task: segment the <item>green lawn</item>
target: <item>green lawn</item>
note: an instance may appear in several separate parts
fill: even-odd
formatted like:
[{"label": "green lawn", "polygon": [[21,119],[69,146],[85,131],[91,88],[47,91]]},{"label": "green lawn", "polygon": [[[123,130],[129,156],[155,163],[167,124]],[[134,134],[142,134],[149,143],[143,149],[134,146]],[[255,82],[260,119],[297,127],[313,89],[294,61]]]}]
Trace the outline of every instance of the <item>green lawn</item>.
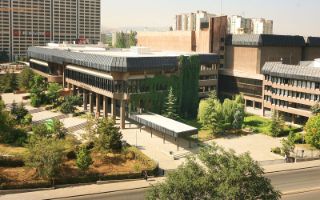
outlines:
[{"label": "green lawn", "polygon": [[[252,132],[257,133],[262,133],[267,135],[271,135],[270,131],[269,130],[271,123],[271,119],[266,118],[254,115],[247,115],[244,120],[244,127],[245,129],[249,128]],[[285,125],[283,132],[280,136],[287,136],[290,132],[291,131],[295,133],[303,131],[302,130],[301,128]]]},{"label": "green lawn", "polygon": [[245,117],[244,122],[244,127],[247,128],[251,129],[252,132],[257,133],[261,133],[269,135],[270,133],[269,129],[271,122],[271,120],[266,118],[254,115],[249,115]]}]

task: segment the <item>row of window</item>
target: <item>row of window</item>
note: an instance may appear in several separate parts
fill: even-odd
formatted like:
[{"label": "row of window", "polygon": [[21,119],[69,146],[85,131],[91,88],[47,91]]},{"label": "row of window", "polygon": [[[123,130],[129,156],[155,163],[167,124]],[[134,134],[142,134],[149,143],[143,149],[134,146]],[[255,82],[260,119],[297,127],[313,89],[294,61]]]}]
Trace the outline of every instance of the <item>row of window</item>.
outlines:
[{"label": "row of window", "polygon": [[312,89],[320,89],[320,82],[315,82],[303,80],[299,80],[286,78],[280,77],[276,77],[268,75],[265,75],[265,80],[270,81],[273,83],[281,84],[298,87]]},{"label": "row of window", "polygon": [[265,95],[264,98],[265,101],[269,102],[274,105],[279,106],[290,108],[301,109],[310,110],[311,108],[312,107],[307,105],[296,103],[294,103],[278,99],[272,98],[271,96]]},{"label": "row of window", "polygon": [[280,96],[291,97],[302,99],[316,101],[320,100],[320,95],[313,94],[307,93],[299,92],[288,90],[283,89],[271,88],[270,86],[266,86],[265,89],[267,91],[272,92],[272,93]]}]

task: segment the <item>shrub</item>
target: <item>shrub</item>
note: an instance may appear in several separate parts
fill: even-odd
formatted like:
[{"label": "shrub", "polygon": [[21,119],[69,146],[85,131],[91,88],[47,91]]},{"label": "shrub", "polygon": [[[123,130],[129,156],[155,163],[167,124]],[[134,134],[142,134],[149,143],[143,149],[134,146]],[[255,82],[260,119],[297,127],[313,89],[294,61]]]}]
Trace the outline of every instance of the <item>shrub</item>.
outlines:
[{"label": "shrub", "polygon": [[81,97],[77,96],[69,96],[65,98],[65,101],[66,102],[62,103],[60,110],[61,108],[61,112],[65,114],[74,113],[76,109],[76,105],[77,106],[81,105],[82,102]]},{"label": "shrub", "polygon": [[279,147],[274,147],[276,148],[271,148],[271,152],[277,154],[281,155],[281,148]]},{"label": "shrub", "polygon": [[97,130],[98,138],[96,138],[95,144],[97,149],[105,151],[121,151],[122,147],[122,141],[121,143],[122,135],[119,128],[120,127],[117,127],[114,120],[112,119],[105,118],[98,121]]},{"label": "shrub", "polygon": [[307,122],[305,128],[306,135],[305,136],[306,143],[310,144],[318,149],[320,149],[320,115],[316,115],[318,116],[311,117]]},{"label": "shrub", "polygon": [[90,153],[85,147],[82,147],[77,153],[77,157],[76,164],[79,169],[83,172],[87,171],[89,169],[90,165],[94,164],[93,163]]},{"label": "shrub", "polygon": [[20,73],[18,78],[19,88],[23,90],[29,90],[31,85],[32,80],[34,76],[34,75],[33,71],[29,68],[24,68],[21,73]]}]

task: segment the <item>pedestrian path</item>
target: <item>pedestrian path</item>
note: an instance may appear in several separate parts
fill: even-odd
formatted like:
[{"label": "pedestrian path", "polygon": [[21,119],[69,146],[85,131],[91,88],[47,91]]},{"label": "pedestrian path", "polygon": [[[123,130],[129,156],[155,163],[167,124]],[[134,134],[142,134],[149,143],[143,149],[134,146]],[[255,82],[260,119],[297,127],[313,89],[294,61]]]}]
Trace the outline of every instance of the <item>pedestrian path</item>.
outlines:
[{"label": "pedestrian path", "polygon": [[54,199],[72,197],[87,195],[99,194],[104,193],[120,191],[132,190],[142,188],[146,188],[151,186],[164,180],[164,178],[152,178],[147,181],[143,180],[138,180],[130,181],[122,182],[124,181],[98,185],[94,184],[81,186],[76,186],[72,187],[48,190],[24,193],[5,195],[1,196],[0,200],[33,200]]}]

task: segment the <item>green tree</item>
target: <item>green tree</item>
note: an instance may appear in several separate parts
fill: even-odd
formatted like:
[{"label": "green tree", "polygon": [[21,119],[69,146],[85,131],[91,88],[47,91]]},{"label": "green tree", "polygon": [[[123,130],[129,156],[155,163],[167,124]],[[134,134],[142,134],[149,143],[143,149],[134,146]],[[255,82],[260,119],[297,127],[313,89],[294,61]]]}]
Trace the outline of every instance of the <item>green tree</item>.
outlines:
[{"label": "green tree", "polygon": [[20,74],[19,73],[18,82],[19,88],[23,90],[27,90],[28,92],[29,88],[30,90],[32,79],[33,81],[34,73],[30,68],[24,68]]},{"label": "green tree", "polygon": [[312,114],[315,115],[320,114],[320,105],[318,101],[316,104],[311,107]]},{"label": "green tree", "polygon": [[53,138],[58,139],[63,139],[65,138],[67,134],[67,130],[64,126],[62,122],[61,123],[58,119],[54,119],[52,120],[48,120],[44,123],[39,124],[32,127],[33,134],[39,137]]},{"label": "green tree", "polygon": [[88,115],[87,116],[87,122],[85,128],[85,135],[84,133],[83,138],[86,142],[88,146],[89,145],[95,142],[97,133],[97,119],[93,116],[90,114]]},{"label": "green tree", "polygon": [[64,103],[62,103],[61,108],[61,112],[65,114],[74,113],[76,109],[76,105],[77,106],[81,105],[82,101],[81,97],[77,96],[67,96],[65,99]]},{"label": "green tree", "polygon": [[61,168],[64,155],[64,146],[62,141],[54,138],[38,137],[34,136],[29,139],[28,145],[27,143],[28,153],[25,159],[26,165],[30,167],[36,168],[38,176],[50,180],[54,180],[59,174]]},{"label": "green tree", "polygon": [[129,36],[129,40],[128,44],[129,42],[129,47],[132,46],[136,46],[137,42],[136,38],[137,32],[133,31],[130,31]]},{"label": "green tree", "polygon": [[83,172],[87,171],[89,168],[92,163],[93,165],[93,163],[89,150],[85,147],[81,147],[79,151],[77,152],[77,156],[76,163],[77,167]]},{"label": "green tree", "polygon": [[169,173],[166,180],[162,183],[157,184],[148,191],[147,199],[169,199],[182,200],[205,199],[261,199],[280,199],[282,194],[274,189],[269,179],[265,178],[263,170],[256,161],[252,160],[248,153],[237,156],[234,151],[227,151],[214,144],[201,149],[199,155],[196,157],[203,163],[201,164],[193,157],[189,158],[186,163],[180,166],[176,171]]},{"label": "green tree", "polygon": [[294,141],[293,141],[289,139],[282,139],[281,142],[282,146],[281,148],[282,152],[287,156],[285,157],[290,157],[290,153],[293,152],[294,152],[295,146],[295,145]]},{"label": "green tree", "polygon": [[280,136],[284,129],[284,121],[281,116],[279,112],[280,111],[274,110],[273,109],[272,113],[270,129],[269,130],[271,134],[273,137],[277,137]]},{"label": "green tree", "polygon": [[98,137],[95,142],[95,146],[98,150],[107,151],[119,151],[122,149],[122,145],[121,138],[122,140],[122,135],[120,131],[120,128],[116,126],[115,122],[113,119],[105,118],[98,121],[97,130]]},{"label": "green tree", "polygon": [[5,93],[10,93],[18,89],[17,81],[17,77],[15,73],[8,73],[8,72],[2,77],[1,78],[0,90]]},{"label": "green tree", "polygon": [[1,52],[0,50],[0,63],[10,62],[9,61],[9,56],[7,51],[2,50]]},{"label": "green tree", "polygon": [[53,104],[57,102],[59,97],[60,97],[60,91],[62,90],[62,86],[60,84],[56,83],[49,83],[48,87],[47,96],[48,101]]},{"label": "green tree", "polygon": [[23,103],[22,103],[17,106],[14,102],[12,105],[11,113],[15,118],[17,122],[17,123],[21,124],[25,117],[28,113],[28,110],[24,107]]},{"label": "green tree", "polygon": [[308,119],[308,120],[305,126],[305,132],[306,132],[305,136],[305,140],[307,144],[310,144],[318,149],[320,149],[320,115],[316,115]]},{"label": "green tree", "polygon": [[116,32],[116,42],[115,47],[118,48],[127,48],[128,45],[127,44],[126,34],[122,32],[118,32],[117,34]]},{"label": "green tree", "polygon": [[47,84],[44,78],[38,75],[35,75],[32,80],[31,85],[30,94],[31,92],[31,105],[37,107],[38,107],[46,102],[46,97],[45,92],[47,88]]},{"label": "green tree", "polygon": [[173,89],[174,88],[170,87],[167,98],[165,104],[165,109],[164,116],[175,120],[179,117],[177,113],[177,100],[173,91]]}]

